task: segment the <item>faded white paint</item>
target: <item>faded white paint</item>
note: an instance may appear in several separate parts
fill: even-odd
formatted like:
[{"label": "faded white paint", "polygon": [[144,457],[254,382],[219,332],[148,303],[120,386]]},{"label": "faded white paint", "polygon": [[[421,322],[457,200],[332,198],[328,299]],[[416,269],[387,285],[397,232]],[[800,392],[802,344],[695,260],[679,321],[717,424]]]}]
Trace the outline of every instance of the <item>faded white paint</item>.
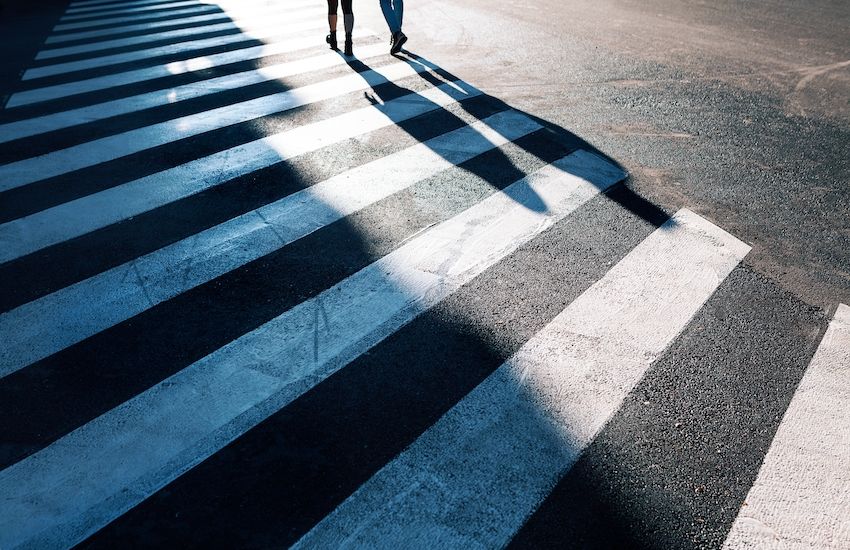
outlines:
[{"label": "faded white paint", "polygon": [[725,549],[768,548],[777,549],[850,549],[850,306],[840,305],[782,420],[757,477],[724,544]]},{"label": "faded white paint", "polygon": [[[0,473],[0,548],[23,544],[42,547],[70,545],[83,539],[311,388],[430,307],[625,176],[618,168],[587,152],[579,151],[508,187],[449,220],[429,230],[382,259],[197,362],[141,394]],[[320,326],[314,321],[319,307],[326,315],[327,323]],[[546,208],[529,210],[528,205],[544,204]]]},{"label": "faded white paint", "polygon": [[144,311],[149,308],[271,252],[430,176],[540,128],[538,124],[513,111],[507,111],[356,168],[248,213],[0,315],[0,341],[5,342],[0,352],[0,378]]}]

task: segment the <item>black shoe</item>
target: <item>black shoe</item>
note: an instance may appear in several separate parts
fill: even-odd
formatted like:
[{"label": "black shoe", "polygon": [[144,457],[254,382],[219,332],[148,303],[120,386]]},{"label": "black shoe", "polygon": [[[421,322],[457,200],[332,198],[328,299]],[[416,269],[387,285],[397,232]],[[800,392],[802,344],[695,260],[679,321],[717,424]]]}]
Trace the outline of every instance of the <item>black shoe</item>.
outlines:
[{"label": "black shoe", "polygon": [[344,54],[347,56],[353,56],[353,43],[351,38],[348,34],[344,43]]},{"label": "black shoe", "polygon": [[407,40],[406,36],[403,32],[399,31],[393,38],[391,42],[391,47],[390,54],[396,54],[400,52],[404,44]]},{"label": "black shoe", "polygon": [[337,41],[336,32],[330,32],[326,37],[326,41],[329,45],[331,50],[338,50],[338,45]]}]

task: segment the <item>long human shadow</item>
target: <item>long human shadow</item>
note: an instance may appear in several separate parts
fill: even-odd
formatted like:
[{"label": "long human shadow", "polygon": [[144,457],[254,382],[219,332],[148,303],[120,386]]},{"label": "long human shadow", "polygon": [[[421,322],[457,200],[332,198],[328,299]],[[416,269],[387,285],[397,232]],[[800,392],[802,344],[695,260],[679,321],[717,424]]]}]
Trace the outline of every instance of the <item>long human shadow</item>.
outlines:
[{"label": "long human shadow", "polygon": [[[502,110],[511,110],[529,118],[548,130],[551,137],[571,150],[582,149],[600,156],[627,173],[620,163],[582,138],[564,128],[512,107],[501,100],[488,94],[478,91],[484,100]],[[604,193],[622,207],[639,216],[658,228],[670,219],[670,215],[652,203],[630,190],[627,180]],[[427,71],[417,71],[417,75],[434,86],[438,86],[446,82],[462,83],[469,88],[459,77],[420,56],[404,49],[402,54],[394,57],[404,60],[414,66],[427,67]],[[400,92],[412,93],[412,90],[388,81],[379,75],[375,77],[364,76],[372,68],[361,60],[353,59],[346,62],[352,69],[363,75],[372,86],[376,96],[383,101],[396,96]],[[532,194],[524,205],[534,211],[541,212],[545,211],[545,203],[537,196]],[[420,141],[419,131],[416,125],[411,123],[399,123],[398,126]],[[537,152],[533,146],[524,149],[542,160],[548,160]],[[525,175],[514,166],[509,171],[519,179]],[[478,117],[478,113],[465,109],[471,115]],[[465,104],[460,102],[462,109]],[[456,115],[450,115],[460,120]]]},{"label": "long human shadow", "polygon": [[[113,544],[116,540],[156,529],[167,541],[187,540],[187,525],[213,525],[207,540],[260,543],[270,540],[283,545],[294,541],[484,379],[522,344],[517,338],[508,345],[476,335],[478,324],[459,311],[442,316],[428,312],[322,383],[96,535],[91,542],[93,546]],[[346,218],[290,247],[304,247],[297,258],[311,257],[327,270],[327,258],[362,256],[364,267],[394,248],[375,247],[375,234],[368,231],[362,217],[354,224]],[[499,190],[527,174],[499,149],[456,167],[477,177]],[[666,220],[668,215],[647,201],[636,201],[623,186],[608,196],[654,227]],[[421,144],[433,136],[424,119],[440,116],[457,128],[468,124],[447,109],[438,107],[434,113],[395,124]],[[413,90],[376,77],[371,82],[378,103],[409,95]],[[282,265],[281,276],[292,271],[285,252],[269,255],[265,273]],[[554,160],[551,149],[547,154],[530,139],[514,143],[548,163]],[[561,155],[588,144],[563,129]],[[480,102],[460,102],[461,108],[481,119]],[[323,276],[307,267],[299,274],[302,280]],[[180,510],[180,525],[171,522],[165,510]],[[394,367],[398,356],[409,358],[403,373]],[[350,61],[353,68],[363,75],[369,68],[361,62]],[[429,403],[420,398],[424,387],[434,389]],[[224,513],[229,522],[216,525],[213,518]],[[488,114],[508,107],[498,100]],[[593,284],[594,277],[586,277],[578,286]],[[545,208],[538,199],[525,206]],[[332,246],[333,235],[343,242],[343,246]],[[461,366],[453,372],[446,371],[446,365]],[[228,479],[227,488],[214,480]],[[383,407],[370,406],[378,400]],[[361,425],[352,427],[354,417]],[[443,343],[435,349],[432,341]]]},{"label": "long human shadow", "polygon": [[[362,356],[107,527],[89,543],[93,545],[140,533],[170,541],[208,537],[210,541],[293,541],[324,516],[509,357],[523,341],[504,332],[505,341],[481,336],[481,320],[467,317],[458,303],[448,300],[438,313],[427,313]],[[26,457],[69,432],[386,255],[411,235],[450,216],[449,212],[409,212],[378,224],[396,206],[411,206],[391,196],[379,205],[333,223],[297,241],[197,287],[1,380],[3,467]],[[146,213],[129,222],[46,252],[44,261],[101,252],[114,263],[138,255],[315,184],[320,178],[309,175],[310,163],[295,159],[235,179],[208,191]],[[499,148],[454,167],[500,190],[528,174]],[[546,163],[578,148],[602,153],[567,130],[533,117],[562,145],[555,150],[540,145],[541,134],[512,143]],[[428,114],[394,124],[420,143],[468,123],[447,108],[438,107]],[[621,184],[604,195],[654,227],[661,225],[668,215]],[[222,131],[178,143],[179,153],[164,148],[156,152],[175,162],[221,146]],[[484,95],[454,104],[477,119],[510,107],[494,97]],[[411,94],[413,90],[386,80],[373,79],[371,93],[383,102]],[[261,125],[243,124],[227,131],[229,141],[247,141],[265,136]],[[31,264],[22,263],[4,272],[4,276],[26,277]],[[264,84],[263,93],[291,89],[284,82]],[[496,265],[477,281],[491,281],[506,268]],[[344,159],[331,157],[334,166],[324,176],[347,169]],[[534,196],[524,207],[545,212],[545,204]],[[350,66],[362,75],[370,68],[365,63],[351,59]],[[402,350],[410,360],[402,372],[395,366]],[[430,84],[444,83],[428,71],[418,74]],[[433,65],[431,70],[452,82],[460,80]],[[583,277],[574,292],[593,282],[594,277]],[[180,516],[161,513],[166,508],[180,509]],[[381,226],[389,235],[368,229]],[[425,400],[422,388],[433,388]],[[425,61],[410,55],[411,64]],[[387,408],[373,406],[377,402],[392,405]]]},{"label": "long human shadow", "polygon": [[[436,313],[428,312],[270,419],[142,505],[91,541],[94,545],[122,535],[157,532],[173,541],[199,531],[166,521],[165,509],[181,512],[180,521],[192,526],[208,526],[226,509],[229,522],[212,527],[211,540],[271,541],[280,544],[292,541],[323,516],[487,376],[521,344],[522,339],[501,333],[510,343],[483,336],[478,329],[482,320],[465,315],[462,304],[449,299]],[[299,259],[322,257],[329,252],[345,253],[353,248],[373,260],[381,255],[363,224],[339,223],[338,233],[324,232],[321,239],[336,235],[345,242],[344,248],[323,248],[317,236]],[[500,151],[486,156],[487,162],[467,162],[457,168],[475,175],[490,184],[502,186],[525,173],[509,158]],[[623,183],[604,195],[654,228],[668,218],[661,209],[631,192]],[[466,123],[442,107],[428,116],[396,124],[421,143],[428,138],[424,119],[439,115],[457,125]],[[572,146],[600,152],[565,129],[540,121],[551,133]],[[391,83],[375,81],[375,94],[384,102],[411,90]],[[477,282],[480,288],[512,275],[497,265]],[[626,530],[612,530],[613,540],[626,544],[639,542]],[[533,143],[517,140],[527,153],[541,153]],[[404,369],[397,368],[398,357],[404,357]],[[605,522],[606,528],[617,528],[616,522]],[[459,102],[462,109],[476,102]],[[434,78],[428,73],[420,73],[423,79]],[[581,283],[592,283],[591,276]]]}]

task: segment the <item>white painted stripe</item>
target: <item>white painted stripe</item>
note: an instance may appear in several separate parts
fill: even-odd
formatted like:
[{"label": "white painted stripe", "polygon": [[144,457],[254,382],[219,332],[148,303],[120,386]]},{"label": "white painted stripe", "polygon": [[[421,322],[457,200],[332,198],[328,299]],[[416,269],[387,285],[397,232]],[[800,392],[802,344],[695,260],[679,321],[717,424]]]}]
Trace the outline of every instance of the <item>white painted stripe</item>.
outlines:
[{"label": "white painted stripe", "polygon": [[500,548],[508,542],[609,419],[650,366],[745,255],[750,247],[685,209],[652,234],[575,301],[402,453],[374,476],[295,545],[302,548],[391,547],[428,541],[429,546],[449,548]]},{"label": "white painted stripe", "polygon": [[[303,11],[295,11],[288,5],[284,12],[281,7],[276,10],[235,10],[231,12],[218,12],[210,14],[195,15],[187,17],[172,18],[168,20],[103,29],[55,35],[47,38],[46,44],[53,44],[91,38],[101,38],[123,33],[149,30],[154,31],[159,28],[191,24],[224,20],[238,23],[242,20],[252,17],[260,17],[269,14],[282,12],[293,18],[302,14],[308,14],[312,16],[320,16],[325,13],[324,9],[315,10],[316,4],[306,6]],[[195,27],[198,33],[205,32],[203,27]]]},{"label": "white painted stripe", "polygon": [[[6,107],[8,108],[66,97],[89,92],[113,88],[119,86],[196,71],[243,61],[253,60],[315,47],[317,42],[316,36],[312,34],[310,36],[257,46],[175,62],[63,84],[19,92],[11,96]],[[353,36],[355,40],[374,35],[374,31],[359,27],[354,30]],[[364,54],[364,48],[357,47],[355,54],[361,59]]]},{"label": "white painted stripe", "polygon": [[[607,188],[625,175],[601,158],[580,151],[482,201],[461,214],[429,230],[373,264],[201,360],[0,473],[0,547],[53,544],[67,546],[92,533],[311,388],[424,311]],[[541,202],[547,206],[542,213],[524,206]],[[323,329],[315,320],[324,319]]]},{"label": "white painted stripe", "polygon": [[[141,2],[120,6],[100,6],[96,7],[92,6],[85,9],[89,11],[78,8],[69,8],[65,11],[64,16],[80,16],[85,14],[85,17],[92,17],[96,18],[105,12],[106,17],[110,17],[114,14],[120,14],[133,8],[145,6],[153,6],[156,2]],[[142,18],[161,17],[171,15],[172,11],[179,11],[177,10],[163,12],[162,14],[146,12],[136,13],[134,16],[132,11],[129,11],[131,17]],[[210,6],[211,4],[203,2],[195,2],[195,6]],[[92,22],[97,23],[100,19],[96,19]],[[218,6],[212,5],[214,7],[221,11]],[[165,5],[166,2],[158,2]],[[52,30],[56,31],[56,27]]]},{"label": "white painted stripe", "polygon": [[416,94],[410,94],[378,106],[372,106],[260,139],[136,180],[0,225],[0,262],[5,262],[107,226],[197,193],[239,176],[321,148],[434,110],[459,100],[475,96],[481,92],[457,83],[451,83]]},{"label": "white painted stripe", "polygon": [[850,549],[850,306],[840,305],[782,420],[757,477],[723,547],[729,549],[757,548],[798,549],[829,548]]},{"label": "white painted stripe", "polygon": [[[85,6],[72,2],[67,9],[65,13],[81,13],[85,10],[92,11],[117,10],[156,5],[160,7],[171,4],[179,0],[135,0],[133,1],[111,2],[101,2],[97,4],[93,3]],[[193,3],[197,5],[213,5],[222,9],[234,6],[256,4],[264,4],[269,5],[275,3],[280,3],[275,0],[197,0]],[[298,0],[287,0],[287,2],[294,4],[298,3]],[[300,0],[302,3],[310,0]]]},{"label": "white painted stripe", "polygon": [[158,10],[191,6],[198,5],[197,0],[189,0],[187,1],[175,2],[164,4],[140,7],[128,8],[112,8],[90,9],[86,11],[81,10],[62,16],[59,21],[73,21],[87,18],[107,16],[118,14],[128,14],[132,13],[150,15],[149,12]]},{"label": "white painted stripe", "polygon": [[117,6],[135,5],[141,3],[150,3],[163,2],[168,0],[76,0],[69,3],[69,8],[74,8],[108,4],[113,4]]},{"label": "white painted stripe", "polygon": [[193,288],[274,251],[339,219],[402,190],[430,176],[482,153],[537,130],[540,126],[523,115],[507,111],[359,167],[224,223],[27,304],[0,316],[0,341],[5,342],[0,354],[0,378],[63,349]]},{"label": "white painted stripe", "polygon": [[[81,7],[105,4],[113,4],[120,5],[131,4],[134,2],[130,2],[119,0],[77,0],[69,3],[69,7],[74,7],[72,8]],[[143,1],[164,1],[162,0],[140,0]]]},{"label": "white painted stripe", "polygon": [[44,179],[82,169],[186,138],[273,114],[282,113],[295,108],[368,88],[377,83],[398,80],[429,69],[423,64],[400,62],[360,73],[355,73],[310,85],[185,116],[87,142],[64,149],[0,166],[0,191],[5,191]]},{"label": "white painted stripe", "polygon": [[[106,25],[125,24],[133,24],[140,20],[143,20],[158,16],[149,14],[145,17],[133,16],[129,17],[125,16],[121,16],[93,21],[86,21],[74,23],[60,23],[53,28],[54,33],[59,32],[76,31],[94,27],[101,27]],[[170,11],[167,15],[170,17],[175,17],[187,15],[197,15],[213,11],[221,13],[217,6],[210,4],[199,4],[193,7]],[[117,25],[114,27],[115,32],[119,32],[122,27]],[[161,15],[158,17],[163,17],[166,15]]]},{"label": "white painted stripe", "polygon": [[[165,0],[141,0],[132,2],[95,2],[83,5],[79,5],[73,2],[67,9],[65,14],[71,14],[88,13],[100,11],[119,10],[130,9],[138,7],[156,5],[158,4],[167,6],[173,3]],[[200,4],[204,2],[196,2],[196,4]]]},{"label": "white painted stripe", "polygon": [[142,0],[132,1],[110,0],[78,0],[70,3],[69,8],[76,9],[82,7],[88,7],[98,5],[112,4],[116,7],[153,4],[168,1],[166,0]]},{"label": "white painted stripe", "polygon": [[[78,71],[92,69],[97,69],[117,64],[149,59],[164,56],[192,52],[197,50],[233,44],[253,40],[260,40],[280,36],[280,29],[269,26],[269,28],[210,38],[189,41],[146,49],[69,62],[61,63],[28,69],[21,80],[28,80]],[[326,27],[327,21],[307,20],[298,25],[294,24],[288,28],[288,32],[306,31]]]},{"label": "white painted stripe", "polygon": [[[114,7],[109,6],[69,9],[59,21],[107,17],[114,15],[125,14],[134,15],[139,18],[146,17],[155,17],[160,14],[154,13],[161,10],[171,10],[162,12],[166,16],[176,8],[190,7],[206,4],[211,4],[221,9],[226,10],[244,6],[258,5],[269,7],[281,4],[270,0],[248,0],[201,2],[195,1],[185,1],[142,5]],[[302,0],[298,2],[292,2],[292,5],[305,5],[310,0]]]},{"label": "white painted stripe", "polygon": [[142,2],[146,3],[153,2],[163,2],[168,0],[76,0],[69,3],[69,8],[74,8],[108,4],[113,4],[117,6],[134,5]]},{"label": "white painted stripe", "polygon": [[[110,101],[67,111],[0,125],[0,143],[6,142],[142,110],[177,103],[183,101],[264,82],[271,81],[346,64],[346,58],[336,52],[329,52],[318,56],[269,66],[254,70],[242,72]],[[362,60],[386,54],[388,48],[382,43],[358,49],[358,58]]]},{"label": "white painted stripe", "polygon": [[245,18],[237,21],[230,20],[200,27],[184,28],[137,36],[100,41],[78,45],[54,48],[42,50],[36,55],[36,60],[41,60],[132,46],[138,46],[160,41],[190,37],[201,34],[232,30],[250,34],[253,29],[261,29],[273,26],[277,28],[279,33],[284,34],[289,30],[281,25],[290,25],[303,22],[305,19],[320,18],[324,10],[308,9],[310,10],[291,13],[287,10],[280,12],[266,12],[252,13]]}]

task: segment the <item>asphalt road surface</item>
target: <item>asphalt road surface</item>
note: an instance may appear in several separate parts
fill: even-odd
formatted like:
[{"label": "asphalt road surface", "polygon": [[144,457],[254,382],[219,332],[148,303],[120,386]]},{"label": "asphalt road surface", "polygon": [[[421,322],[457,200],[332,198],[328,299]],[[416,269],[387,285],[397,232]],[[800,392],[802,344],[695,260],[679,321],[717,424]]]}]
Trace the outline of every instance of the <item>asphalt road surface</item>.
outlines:
[{"label": "asphalt road surface", "polygon": [[325,3],[317,0],[86,0],[34,2],[0,1],[4,55],[0,65],[0,535],[0,547],[119,547],[682,548],[850,548],[850,258],[850,6],[840,1],[504,0],[408,1],[404,15],[405,50],[393,57],[378,2],[355,0],[354,57],[327,49]]}]

